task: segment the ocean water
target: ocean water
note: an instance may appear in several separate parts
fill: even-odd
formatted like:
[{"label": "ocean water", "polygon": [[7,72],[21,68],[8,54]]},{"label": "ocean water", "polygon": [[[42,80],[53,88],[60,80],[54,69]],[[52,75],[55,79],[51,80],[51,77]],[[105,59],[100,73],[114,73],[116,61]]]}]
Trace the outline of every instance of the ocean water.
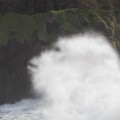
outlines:
[{"label": "ocean water", "polygon": [[120,106],[120,71],[119,58],[117,54],[113,48],[108,42],[105,37],[100,34],[96,33],[87,33],[83,34],[80,34],[68,37],[59,38],[57,42],[54,44],[52,49],[50,50],[43,51],[40,56],[34,57],[30,62],[37,67],[28,66],[28,70],[32,75],[32,81],[34,92],[41,98],[31,99],[26,99],[11,105],[7,104],[0,106],[0,119],[3,120],[120,120],[120,114],[119,116]]}]

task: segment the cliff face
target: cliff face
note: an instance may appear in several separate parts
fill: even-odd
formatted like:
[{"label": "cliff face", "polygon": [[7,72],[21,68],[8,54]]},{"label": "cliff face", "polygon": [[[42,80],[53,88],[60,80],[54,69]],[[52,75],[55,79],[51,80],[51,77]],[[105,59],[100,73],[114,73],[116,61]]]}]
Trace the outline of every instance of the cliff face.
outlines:
[{"label": "cliff face", "polygon": [[75,8],[71,9],[70,9],[55,11],[51,11],[44,13],[39,13],[31,15],[15,13],[9,12],[4,15],[0,16],[0,42],[1,47],[9,49],[11,45],[12,46],[19,46],[23,44],[28,44],[28,46],[31,45],[36,42],[45,42],[49,43],[59,35],[76,34],[74,33],[84,32],[85,29],[94,29],[100,31],[105,34],[112,40],[114,40],[112,42],[117,39],[119,39],[118,30],[119,32],[119,21],[120,13],[113,13],[115,12],[109,10],[95,9],[91,9],[83,10]]},{"label": "cliff face", "polygon": [[25,13],[31,14],[34,13],[45,12],[51,10],[58,10],[70,8],[80,8],[85,9],[90,8],[94,8],[111,9],[119,9],[120,7],[119,8],[120,1],[118,0],[23,0],[25,1],[21,0],[0,0],[0,12],[3,14],[10,11],[14,12]]},{"label": "cliff face", "polygon": [[[76,0],[75,2],[72,0],[70,1],[64,0],[64,2],[57,2],[57,0],[49,0],[49,2],[44,0],[25,0],[24,2],[21,0],[16,1],[14,0],[9,1],[9,5],[7,0],[6,2],[1,0],[6,6],[10,6],[6,9],[3,5],[3,13],[0,17],[0,104],[8,102],[14,103],[14,102],[26,97],[33,97],[32,88],[30,80],[30,75],[27,70],[27,65],[29,64],[29,60],[34,56],[38,55],[42,51],[45,49],[49,49],[54,41],[56,41],[57,37],[60,36],[69,35],[78,33],[83,32],[87,30],[94,30],[102,32],[105,36],[109,38],[110,43],[114,46],[114,48],[120,51],[120,13],[116,4],[112,2],[108,3],[113,5],[108,7],[107,8],[105,3],[103,4],[104,1],[91,0],[91,2],[86,0],[82,1]],[[19,13],[19,8],[24,11],[21,12],[28,14],[23,14]],[[69,8],[71,9],[58,10],[62,8]],[[42,11],[45,13],[36,13]],[[77,4],[77,8],[71,8],[76,6]],[[36,14],[29,15],[34,12]],[[19,7],[17,5],[21,5],[21,8]],[[17,9],[18,13],[14,11]],[[36,7],[39,6],[43,6],[43,7]],[[78,9],[80,7],[83,9]],[[113,10],[114,6],[116,8]],[[49,7],[45,7],[47,5]]]}]

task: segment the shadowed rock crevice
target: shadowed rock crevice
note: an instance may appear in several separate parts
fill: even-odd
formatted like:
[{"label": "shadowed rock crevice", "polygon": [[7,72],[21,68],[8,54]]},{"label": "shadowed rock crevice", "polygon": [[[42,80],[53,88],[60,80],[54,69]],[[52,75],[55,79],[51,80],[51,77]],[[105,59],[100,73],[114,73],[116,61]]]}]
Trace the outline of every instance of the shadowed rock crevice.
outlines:
[{"label": "shadowed rock crevice", "polygon": [[[31,78],[29,77],[31,76],[29,72],[28,71],[27,67],[30,59],[34,56],[38,55],[42,49],[46,49],[43,47],[46,47],[45,44],[35,43],[31,46],[22,46],[16,49],[14,53],[10,51],[10,52],[7,51],[5,56],[0,62],[0,96],[0,104],[7,103],[13,103],[22,99],[25,98],[35,97],[32,90]],[[42,45],[42,47],[40,46]],[[9,47],[8,49],[10,49]],[[12,54],[9,54],[10,53]]]}]

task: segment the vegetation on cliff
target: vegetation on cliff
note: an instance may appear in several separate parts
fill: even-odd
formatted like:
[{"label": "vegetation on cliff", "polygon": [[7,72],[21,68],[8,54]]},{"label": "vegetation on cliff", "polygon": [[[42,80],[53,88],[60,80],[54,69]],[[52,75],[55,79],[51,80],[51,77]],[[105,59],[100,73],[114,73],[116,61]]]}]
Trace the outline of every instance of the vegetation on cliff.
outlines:
[{"label": "vegetation on cliff", "polygon": [[27,41],[31,42],[32,40],[36,40],[32,37],[38,37],[39,40],[47,41],[49,42],[51,36],[51,39],[54,39],[54,36],[59,35],[72,34],[82,32],[88,28],[92,28],[100,31],[107,34],[112,40],[117,40],[116,35],[117,28],[118,24],[116,20],[116,17],[114,13],[110,11],[107,11],[99,9],[92,9],[82,10],[75,8],[71,9],[70,9],[55,11],[50,11],[45,13],[41,13],[30,15],[15,13],[13,13],[9,12],[4,15],[0,16],[0,42],[1,46],[6,47],[8,45],[10,38],[15,40],[21,43],[25,43]]}]

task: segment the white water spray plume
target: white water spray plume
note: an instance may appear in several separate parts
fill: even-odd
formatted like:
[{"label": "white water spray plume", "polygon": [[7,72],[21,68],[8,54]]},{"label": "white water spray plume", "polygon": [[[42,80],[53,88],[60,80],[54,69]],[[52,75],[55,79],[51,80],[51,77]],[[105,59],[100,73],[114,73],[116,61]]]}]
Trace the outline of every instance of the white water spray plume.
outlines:
[{"label": "white water spray plume", "polygon": [[32,81],[35,92],[39,95],[41,95],[41,98],[36,100],[24,100],[20,102],[13,105],[5,105],[0,107],[0,109],[2,112],[0,115],[2,120],[13,120],[11,119],[18,120],[120,120],[120,114],[119,116],[120,108],[120,76],[119,59],[117,54],[115,51],[107,41],[106,38],[101,35],[93,33],[95,34],[82,34],[65,38],[61,38],[53,45],[57,50],[53,49],[44,51],[41,55],[32,59],[31,63],[37,66],[36,68],[28,67],[32,75]]}]

